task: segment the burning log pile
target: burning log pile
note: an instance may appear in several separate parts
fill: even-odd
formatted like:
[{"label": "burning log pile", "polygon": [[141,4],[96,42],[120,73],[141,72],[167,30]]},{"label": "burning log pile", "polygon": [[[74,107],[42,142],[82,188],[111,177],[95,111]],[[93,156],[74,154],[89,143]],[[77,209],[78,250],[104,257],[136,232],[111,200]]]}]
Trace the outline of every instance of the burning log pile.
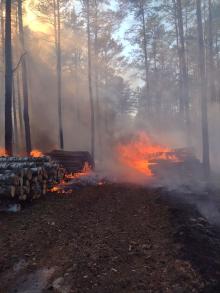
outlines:
[{"label": "burning log pile", "polygon": [[56,184],[60,182],[65,176],[65,172],[64,168],[60,167],[56,162],[52,161],[50,157],[46,156],[42,156],[40,157],[0,157],[0,200],[6,199],[10,200],[19,201],[23,201],[36,199],[46,194],[48,188],[52,188]]},{"label": "burning log pile", "polygon": [[202,164],[196,157],[192,149],[188,148],[182,148],[178,149],[175,149],[171,151],[166,153],[166,156],[161,155],[155,155],[149,162],[149,166],[153,175],[158,177],[163,176],[165,173],[167,177],[175,175],[181,177],[183,180],[185,177],[198,178],[202,178],[203,174]]},{"label": "burning log pile", "polygon": [[68,174],[69,173],[76,173],[80,172],[85,171],[86,166],[90,169],[94,169],[94,163],[92,158],[89,152],[85,151],[69,151],[57,150],[53,150],[53,151],[47,154],[49,156],[63,167],[64,167]]}]

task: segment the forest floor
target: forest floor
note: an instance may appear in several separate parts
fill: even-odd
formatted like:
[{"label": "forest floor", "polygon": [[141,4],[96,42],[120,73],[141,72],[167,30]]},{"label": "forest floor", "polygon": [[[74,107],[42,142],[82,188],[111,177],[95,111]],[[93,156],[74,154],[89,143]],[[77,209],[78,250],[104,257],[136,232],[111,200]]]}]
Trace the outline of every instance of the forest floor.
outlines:
[{"label": "forest floor", "polygon": [[208,223],[197,211],[193,206],[174,199],[170,199],[165,191],[123,184],[106,184],[101,186],[91,187],[86,187],[65,195],[53,193],[25,208],[19,213],[14,214],[0,213],[0,293],[17,292],[21,293],[56,292],[68,293],[72,292],[109,293],[177,292],[220,292],[220,231]]}]

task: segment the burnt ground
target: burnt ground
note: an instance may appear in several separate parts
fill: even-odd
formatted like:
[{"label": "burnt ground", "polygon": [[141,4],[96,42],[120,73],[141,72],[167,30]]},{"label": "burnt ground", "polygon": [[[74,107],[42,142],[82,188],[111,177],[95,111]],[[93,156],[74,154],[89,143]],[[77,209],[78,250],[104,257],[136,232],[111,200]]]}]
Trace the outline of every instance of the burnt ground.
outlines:
[{"label": "burnt ground", "polygon": [[220,292],[220,234],[218,228],[211,225],[197,212],[193,205],[175,199],[170,199],[165,192],[158,189],[146,189],[136,186],[113,184],[108,184],[98,187],[87,187],[67,195],[50,194],[31,205],[24,208],[20,213],[12,214],[0,213],[0,292],[36,293],[41,292],[73,292],[82,293],[87,292],[96,293],[177,292]]}]

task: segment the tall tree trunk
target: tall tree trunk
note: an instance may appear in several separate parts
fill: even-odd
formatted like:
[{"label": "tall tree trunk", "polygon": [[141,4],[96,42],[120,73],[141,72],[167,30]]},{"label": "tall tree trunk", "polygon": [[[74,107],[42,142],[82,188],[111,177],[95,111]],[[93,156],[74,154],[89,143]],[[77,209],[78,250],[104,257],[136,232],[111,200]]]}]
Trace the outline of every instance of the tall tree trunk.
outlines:
[{"label": "tall tree trunk", "polygon": [[24,135],[24,129],[22,115],[22,104],[21,91],[20,78],[20,74],[19,67],[16,73],[16,86],[18,102],[18,112],[19,130],[20,130],[19,134],[19,150],[24,149],[23,141]]},{"label": "tall tree trunk", "polygon": [[149,90],[149,74],[148,61],[147,44],[146,27],[145,15],[144,4],[144,0],[140,0],[140,6],[141,20],[142,24],[143,42],[143,50],[144,56],[145,68],[145,72],[146,92],[146,96],[148,107],[150,107],[151,102],[147,99],[149,99],[149,94],[148,96]]},{"label": "tall tree trunk", "polygon": [[5,6],[5,60],[5,150],[8,155],[12,155],[13,151],[12,143],[13,137],[12,115],[12,80],[13,76],[12,63],[12,56],[11,23],[11,0],[7,0]]},{"label": "tall tree trunk", "polygon": [[80,126],[81,117],[80,113],[79,98],[79,84],[80,80],[79,77],[78,72],[80,65],[80,52],[78,48],[76,48],[74,56],[74,64],[75,70],[74,74],[75,92],[75,107],[78,127]]},{"label": "tall tree trunk", "polygon": [[186,120],[187,126],[189,123],[189,94],[188,77],[187,66],[186,62],[185,41],[184,33],[183,20],[182,6],[182,2],[181,0],[177,0],[177,11],[178,25],[180,44],[179,50],[180,66],[180,71],[181,77],[180,75],[181,85],[181,95],[180,106],[180,110],[184,115]]},{"label": "tall tree trunk", "polygon": [[90,0],[87,0],[87,33],[88,51],[88,74],[89,92],[90,107],[91,113],[91,154],[94,161],[95,149],[95,122],[94,103],[93,97],[92,82],[92,74],[91,55],[91,44],[90,25]]},{"label": "tall tree trunk", "polygon": [[100,104],[99,85],[99,71],[98,64],[99,60],[98,43],[98,5],[97,0],[95,0],[95,38],[94,42],[95,52],[95,82],[96,102],[96,126],[98,139],[99,145],[99,155],[100,161],[102,158],[102,134],[100,108]]},{"label": "tall tree trunk", "polygon": [[63,123],[62,112],[62,72],[61,51],[61,37],[60,30],[61,26],[60,17],[60,0],[55,0],[53,1],[54,9],[54,18],[55,38],[56,53],[57,63],[57,87],[58,107],[58,111],[59,131],[59,140],[60,148],[63,149],[64,147]]},{"label": "tall tree trunk", "polygon": [[[29,155],[32,149],[31,138],[30,124],[29,113],[29,95],[28,91],[27,70],[26,56],[24,55],[21,62],[22,78],[23,96],[24,100],[23,111],[23,116],[25,132],[26,153]],[[18,14],[19,34],[21,47],[23,54],[24,54],[25,50],[24,30],[23,30],[22,1],[23,0],[18,0]]]},{"label": "tall tree trunk", "polygon": [[13,80],[13,90],[12,97],[13,113],[13,128],[14,132],[13,130],[14,138],[14,146],[13,148],[15,153],[17,153],[18,149],[18,130],[17,115],[16,98],[15,86],[14,81],[14,77]]},{"label": "tall tree trunk", "polygon": [[[24,153],[24,148],[23,144],[25,139],[24,139],[23,112],[22,108],[21,89],[21,84],[20,73],[21,71],[20,66],[19,66],[14,74],[13,79],[15,90],[17,94],[18,115],[17,123],[18,125],[18,146],[17,150],[23,153]],[[17,5],[16,22],[16,41],[15,46],[18,48],[20,48],[19,32],[18,15],[18,7]],[[17,50],[16,58],[19,59],[19,54],[21,54],[21,50]],[[18,39],[19,41],[19,42],[17,41]],[[16,79],[16,84],[15,82]],[[16,77],[15,75],[16,73]]]},{"label": "tall tree trunk", "polygon": [[[186,61],[187,75],[189,71],[189,57],[187,37],[188,33],[188,21],[189,23],[188,18],[188,8],[186,5],[185,10],[185,49]],[[189,74],[188,76],[188,82],[189,80]],[[190,92],[190,89],[189,90]]]},{"label": "tall tree trunk", "polygon": [[[4,5],[2,0],[0,0],[0,23],[1,29],[0,33],[1,43],[1,51],[0,53],[1,59],[0,58],[1,66],[3,69],[5,66],[5,44],[4,36],[5,32],[4,25]],[[2,72],[0,83],[0,99],[1,97],[0,104],[0,122],[1,126],[0,127],[0,131],[4,131],[3,127],[4,123],[3,118],[4,120],[4,88],[5,84],[4,73]]]},{"label": "tall tree trunk", "polygon": [[[179,64],[177,66],[177,73],[179,77],[179,80],[178,80],[180,92],[181,92],[181,79],[180,81],[181,74],[180,61],[180,57],[179,40],[179,35],[177,13],[177,4],[175,0],[172,0],[174,12],[174,21],[175,29],[176,39],[177,53],[179,61]],[[181,98],[179,95],[177,98],[177,103],[179,104],[179,108],[180,112],[182,111]]]},{"label": "tall tree trunk", "polygon": [[211,0],[208,0],[209,17],[208,18],[208,44],[209,48],[208,57],[208,72],[209,90],[211,101],[215,101],[217,100],[216,96],[215,79],[215,72],[214,74],[215,68],[214,63],[213,44],[213,30],[212,25],[213,21],[212,14],[212,4]]},{"label": "tall tree trunk", "polygon": [[198,56],[200,80],[201,100],[202,127],[202,136],[203,156],[203,160],[204,172],[205,176],[209,176],[210,172],[209,148],[209,139],[208,126],[208,122],[207,95],[207,81],[205,71],[205,51],[204,47],[203,30],[202,16],[201,9],[201,0],[196,0],[197,21],[198,33],[198,44],[199,48]]},{"label": "tall tree trunk", "polygon": [[62,110],[62,79],[61,52],[61,43],[60,36],[61,38],[60,29],[60,0],[57,0],[57,77],[58,81],[57,82],[58,100],[58,105],[59,123],[59,128],[60,144],[60,148],[63,149],[64,147],[63,127]]}]

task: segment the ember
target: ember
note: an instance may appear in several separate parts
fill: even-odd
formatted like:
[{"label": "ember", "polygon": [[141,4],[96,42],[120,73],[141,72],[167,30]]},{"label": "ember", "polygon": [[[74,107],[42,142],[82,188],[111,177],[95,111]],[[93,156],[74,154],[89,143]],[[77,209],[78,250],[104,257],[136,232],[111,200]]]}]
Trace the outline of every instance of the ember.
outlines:
[{"label": "ember", "polygon": [[174,162],[178,162],[179,160],[176,155],[172,153],[172,150],[166,147],[153,142],[149,136],[143,132],[139,132],[135,139],[126,144],[122,144],[122,143],[117,146],[117,151],[119,155],[119,161],[125,166],[149,177],[153,176],[150,166],[159,160],[169,160]]},{"label": "ember", "polygon": [[85,185],[85,182],[88,182],[89,185],[90,178],[94,177],[93,176],[92,169],[88,162],[86,162],[81,172],[72,173],[66,174],[65,179],[66,180],[62,180],[59,184],[55,186],[49,191],[54,192],[55,192],[59,194],[65,194],[72,193],[73,190],[76,189],[76,186],[83,185]]},{"label": "ember", "polygon": [[32,150],[30,154],[32,156],[30,157],[35,157],[35,158],[39,157],[43,157],[43,153],[40,151],[35,149],[33,150]]},{"label": "ember", "polygon": [[6,156],[6,153],[4,148],[0,148],[0,158],[2,156]]}]

